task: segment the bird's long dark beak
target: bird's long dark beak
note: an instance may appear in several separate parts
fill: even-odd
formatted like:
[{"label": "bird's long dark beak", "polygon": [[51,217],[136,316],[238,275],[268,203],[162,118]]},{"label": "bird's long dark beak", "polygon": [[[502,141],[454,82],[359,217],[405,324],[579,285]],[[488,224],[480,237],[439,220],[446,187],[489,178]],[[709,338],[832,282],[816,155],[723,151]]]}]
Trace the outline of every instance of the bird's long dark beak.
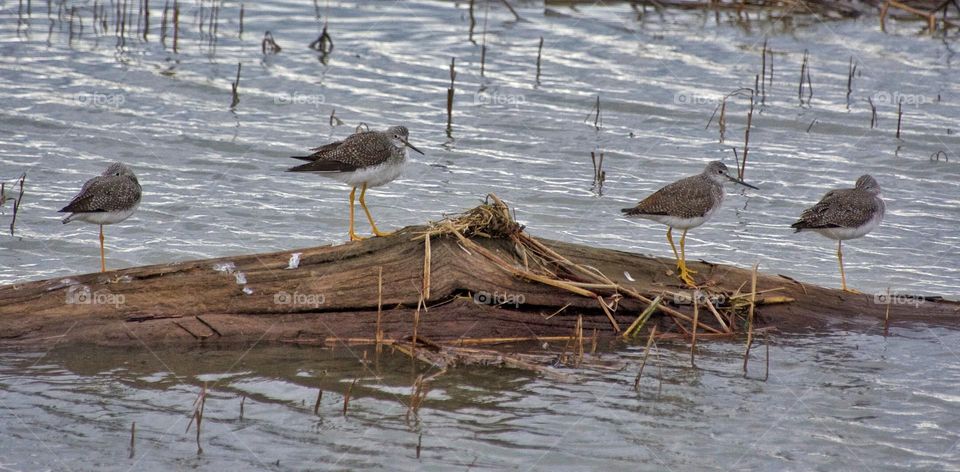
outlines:
[{"label": "bird's long dark beak", "polygon": [[736,183],[747,187],[752,189],[759,190],[759,188],[750,184],[749,184],[738,178],[728,175],[727,174],[727,178]]},{"label": "bird's long dark beak", "polygon": [[411,144],[406,140],[402,138],[399,139],[405,144],[405,145],[409,147],[413,150],[422,155],[424,155],[424,153]]}]

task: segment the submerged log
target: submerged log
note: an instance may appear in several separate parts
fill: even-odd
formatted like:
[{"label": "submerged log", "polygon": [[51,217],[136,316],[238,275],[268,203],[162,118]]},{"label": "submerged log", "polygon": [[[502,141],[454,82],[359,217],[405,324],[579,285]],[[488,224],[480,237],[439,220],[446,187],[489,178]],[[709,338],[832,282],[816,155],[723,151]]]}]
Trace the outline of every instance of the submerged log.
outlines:
[{"label": "submerged log", "polygon": [[[140,267],[9,285],[0,287],[0,345],[30,347],[76,344],[126,346],[176,344],[245,344],[261,342],[327,345],[371,342],[379,337],[384,342],[463,344],[542,338],[555,340],[583,333],[612,337],[633,324],[655,297],[662,297],[653,320],[666,337],[690,334],[691,291],[678,285],[673,260],[606,249],[533,238],[511,219],[508,208],[494,197],[495,203],[478,207],[460,217],[427,226],[407,227],[390,236],[340,245]],[[752,270],[702,262],[689,262],[714,305],[700,304],[698,339],[742,335],[750,298],[756,299],[753,329],[776,329],[788,333],[841,327],[845,329],[881,329],[888,315],[892,325],[917,322],[957,327],[960,303],[927,297],[917,305],[879,303],[873,294],[853,294],[801,283],[780,275],[758,274],[755,294],[750,294]]]}]

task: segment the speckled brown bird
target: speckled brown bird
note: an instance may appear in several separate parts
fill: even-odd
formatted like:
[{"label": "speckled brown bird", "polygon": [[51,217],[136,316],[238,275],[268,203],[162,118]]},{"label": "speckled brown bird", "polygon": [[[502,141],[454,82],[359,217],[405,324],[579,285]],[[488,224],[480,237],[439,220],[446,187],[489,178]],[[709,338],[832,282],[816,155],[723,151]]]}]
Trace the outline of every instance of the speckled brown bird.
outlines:
[{"label": "speckled brown bird", "polygon": [[365,212],[375,236],[386,236],[391,233],[382,232],[377,228],[370,212],[365,203],[365,192],[367,188],[383,185],[397,178],[402,172],[407,154],[407,146],[420,154],[424,154],[408,142],[409,132],[405,126],[395,126],[383,131],[365,131],[356,133],[343,140],[312,149],[315,153],[305,156],[292,156],[297,159],[305,160],[310,162],[288,169],[289,172],[307,172],[316,173],[346,183],[352,187],[350,194],[349,240],[360,240],[365,239],[356,235],[354,227],[354,208],[356,186],[362,186],[359,202]]},{"label": "speckled brown bird", "polygon": [[862,237],[880,225],[885,213],[885,205],[881,197],[881,187],[871,175],[863,175],[856,182],[854,188],[831,190],[814,206],[804,210],[797,222],[791,225],[797,232],[806,231],[814,231],[824,236],[838,241],[837,252],[843,291],[857,292],[848,288],[845,281],[842,251],[842,241]]},{"label": "speckled brown bird", "polygon": [[[696,274],[685,265],[685,238],[688,230],[701,225],[710,219],[720,207],[725,195],[723,184],[728,180],[757,190],[757,188],[730,174],[726,165],[719,161],[713,161],[708,164],[702,173],[679,180],[664,187],[649,196],[634,207],[621,209],[625,216],[646,218],[668,226],[667,238],[677,260],[678,276],[683,282],[692,287],[697,286],[691,274]],[[678,253],[672,237],[672,228],[682,229],[683,233],[680,240],[680,253]]]},{"label": "speckled brown bird", "polygon": [[117,162],[110,165],[102,174],[87,181],[70,203],[59,211],[71,213],[61,221],[65,224],[75,220],[100,225],[100,235],[101,273],[106,271],[105,259],[103,225],[118,223],[130,217],[135,211],[140,203],[142,190],[137,178],[131,169],[122,163]]}]

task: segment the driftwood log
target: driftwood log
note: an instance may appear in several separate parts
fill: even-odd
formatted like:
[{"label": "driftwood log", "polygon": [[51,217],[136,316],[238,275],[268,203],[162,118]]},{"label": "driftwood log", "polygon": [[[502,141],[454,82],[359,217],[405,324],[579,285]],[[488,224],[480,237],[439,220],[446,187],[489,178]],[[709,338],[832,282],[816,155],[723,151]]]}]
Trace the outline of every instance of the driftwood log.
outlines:
[{"label": "driftwood log", "polygon": [[[386,345],[418,336],[424,342],[452,345],[481,344],[483,340],[548,339],[580,333],[610,338],[626,330],[650,304],[650,298],[662,297],[645,332],[655,324],[664,336],[688,336],[694,328],[691,290],[677,284],[673,260],[533,238],[509,217],[509,209],[494,197],[496,204],[480,206],[458,218],[426,226],[408,227],[390,236],[339,245],[157,265],[0,286],[0,345],[29,348],[82,344],[113,346],[278,343],[314,344],[363,343],[380,338]],[[743,335],[748,327],[796,332],[842,327],[846,329],[883,329],[887,317],[892,325],[915,323],[958,326],[960,303],[934,298],[891,298],[919,303],[878,303],[874,294],[857,295],[802,283],[780,275],[758,274],[752,291],[753,270],[702,262],[689,262],[717,308],[699,304],[698,337]],[[755,316],[747,319],[747,300],[754,299]]]}]

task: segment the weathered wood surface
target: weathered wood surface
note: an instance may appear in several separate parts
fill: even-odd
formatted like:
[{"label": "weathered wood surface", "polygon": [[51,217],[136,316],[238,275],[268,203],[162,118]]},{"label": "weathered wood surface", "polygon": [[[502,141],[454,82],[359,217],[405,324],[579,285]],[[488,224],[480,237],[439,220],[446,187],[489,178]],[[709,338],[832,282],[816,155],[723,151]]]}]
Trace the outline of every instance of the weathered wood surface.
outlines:
[{"label": "weathered wood surface", "polygon": [[[426,227],[408,227],[389,237],[341,245],[141,267],[17,284],[0,287],[0,346],[42,347],[57,344],[136,345],[274,342],[329,344],[354,338],[374,338],[378,307],[378,275],[382,268],[382,326],[386,340],[410,337],[423,282],[424,240],[416,238]],[[431,239],[431,291],[419,318],[418,334],[433,341],[448,342],[463,338],[501,338],[570,335],[579,315],[584,315],[584,332],[613,335],[613,327],[595,300],[513,276],[449,235]],[[856,295],[800,283],[780,276],[760,274],[757,292],[781,287],[770,295],[792,297],[795,302],[758,307],[758,324],[792,332],[837,327],[869,329],[881,326],[888,306],[876,303],[873,294]],[[595,268],[617,283],[651,297],[683,290],[671,272],[673,260],[551,241],[541,242],[574,262]],[[891,324],[919,323],[958,326],[960,303],[931,299],[918,306],[901,304],[889,305]],[[749,291],[751,271],[728,266],[691,262],[699,280],[716,289]],[[470,240],[519,265],[522,259],[512,240],[475,237]],[[613,315],[622,328],[628,326],[645,306],[625,297]],[[474,297],[480,292],[524,302],[518,306],[476,303]],[[301,253],[299,267],[288,269],[292,253]],[[677,306],[678,311],[689,313],[691,306]]]}]

